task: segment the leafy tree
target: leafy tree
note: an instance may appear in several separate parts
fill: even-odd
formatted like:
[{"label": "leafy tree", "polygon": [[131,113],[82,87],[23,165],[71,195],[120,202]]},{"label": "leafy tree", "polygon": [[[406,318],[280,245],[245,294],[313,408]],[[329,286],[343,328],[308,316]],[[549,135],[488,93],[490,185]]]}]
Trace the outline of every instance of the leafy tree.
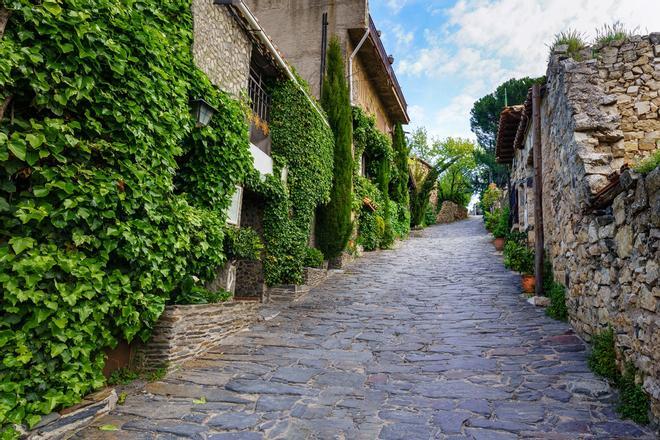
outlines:
[{"label": "leafy tree", "polygon": [[496,90],[475,102],[471,111],[470,123],[472,131],[476,135],[478,143],[484,151],[477,151],[475,157],[479,166],[473,177],[473,182],[477,188],[483,190],[492,180],[502,186],[508,180],[508,172],[506,167],[496,163],[495,156],[495,146],[500,114],[506,105],[521,105],[525,100],[529,89],[534,83],[542,82],[544,78],[533,78],[525,77],[520,79],[511,79],[498,86]]},{"label": "leafy tree", "polygon": [[505,95],[508,106],[515,105],[524,103],[528,93],[529,88],[534,84],[538,82],[542,78],[533,78],[526,77],[519,79],[511,79],[499,85],[495,91],[483,97],[474,103],[473,107],[470,114],[470,120],[471,128],[477,138],[478,143],[487,151],[494,152],[500,114],[505,106]]},{"label": "leafy tree", "polygon": [[352,190],[352,171],[353,167],[352,148],[352,113],[348,87],[345,76],[344,62],[339,40],[335,35],[330,42],[327,55],[327,70],[325,74],[321,102],[327,114],[329,123],[335,138],[333,183],[329,202],[319,207],[316,228],[319,247],[327,258],[337,257],[345,248],[351,235],[353,227],[351,220]]},{"label": "leafy tree", "polygon": [[409,135],[408,139],[409,149],[412,155],[428,162],[432,162],[435,155],[433,151],[433,145],[429,143],[429,139],[427,131],[425,127],[418,127]]},{"label": "leafy tree", "polygon": [[411,226],[418,226],[423,224],[426,211],[429,204],[429,197],[433,189],[436,185],[439,176],[453,164],[457,159],[450,159],[447,161],[441,161],[431,168],[427,174],[416,187],[411,190],[410,200],[411,218]]},{"label": "leafy tree", "polygon": [[438,152],[438,156],[446,161],[454,159],[455,161],[440,177],[438,185],[438,201],[439,207],[443,201],[450,201],[463,206],[467,206],[473,192],[473,186],[470,178],[472,173],[476,167],[475,152],[478,148],[473,141],[467,139],[451,137],[441,141],[434,141],[433,148]]}]

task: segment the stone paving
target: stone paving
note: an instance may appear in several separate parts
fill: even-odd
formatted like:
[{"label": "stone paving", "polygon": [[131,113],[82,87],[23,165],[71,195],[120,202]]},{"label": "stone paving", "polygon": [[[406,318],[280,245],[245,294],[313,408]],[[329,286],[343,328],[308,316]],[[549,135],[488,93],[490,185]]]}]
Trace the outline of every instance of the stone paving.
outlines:
[{"label": "stone paving", "polygon": [[[648,430],[616,416],[616,396],[606,383],[587,369],[585,346],[566,324],[550,319],[520,296],[519,277],[504,268],[478,217],[461,222],[428,228],[421,237],[405,241],[399,249],[368,254],[343,273],[334,275],[301,302],[283,308],[277,317],[231,337],[226,342],[158,382],[147,385],[144,392],[130,395],[124,404],[86,430],[77,434],[77,438],[142,439],[198,438],[203,439],[489,439],[541,438],[556,439],[650,439],[656,437]],[[108,433],[97,428],[104,424],[114,424],[120,430]]]}]

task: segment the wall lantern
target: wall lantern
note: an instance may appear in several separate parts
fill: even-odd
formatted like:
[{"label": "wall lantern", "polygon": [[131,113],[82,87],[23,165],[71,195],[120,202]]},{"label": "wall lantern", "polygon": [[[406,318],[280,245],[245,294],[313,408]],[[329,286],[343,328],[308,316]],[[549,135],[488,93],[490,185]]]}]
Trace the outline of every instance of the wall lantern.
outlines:
[{"label": "wall lantern", "polygon": [[217,110],[209,104],[203,99],[196,99],[191,101],[192,113],[195,118],[197,127],[203,127],[208,125],[213,115]]}]

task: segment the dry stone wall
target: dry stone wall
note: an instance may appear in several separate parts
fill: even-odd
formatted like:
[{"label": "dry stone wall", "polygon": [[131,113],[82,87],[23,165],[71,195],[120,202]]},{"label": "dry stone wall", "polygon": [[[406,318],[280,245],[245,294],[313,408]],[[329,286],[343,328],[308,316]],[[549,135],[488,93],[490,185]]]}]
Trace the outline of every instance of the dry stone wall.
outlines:
[{"label": "dry stone wall", "polygon": [[449,223],[461,220],[467,219],[468,215],[468,210],[464,207],[450,201],[444,201],[440,210],[437,215],[436,219],[436,223],[441,224]]},{"label": "dry stone wall", "polygon": [[230,302],[214,304],[194,305],[177,305],[167,306],[164,312],[153,329],[152,336],[148,343],[137,347],[135,358],[136,365],[143,368],[150,369],[165,365],[171,367],[193,358],[205,352],[228,336],[247,327],[258,320],[261,303],[256,301]]},{"label": "dry stone wall", "polygon": [[193,0],[192,6],[194,29],[194,39],[192,49],[195,62],[200,69],[209,77],[212,83],[230,94],[235,98],[240,98],[242,93],[247,88],[252,45],[251,41],[237,20],[231,14],[228,6],[214,5],[212,0]]},{"label": "dry stone wall", "polygon": [[633,164],[660,147],[660,122],[658,118],[660,74],[660,33],[644,37],[633,37],[627,41],[588,49],[585,55],[593,53],[596,57],[577,62],[560,52],[552,55],[547,74],[548,80],[541,110],[542,124],[544,223],[545,244],[552,263],[556,280],[566,286],[570,321],[579,333],[588,339],[609,326],[614,327],[621,364],[632,362],[639,370],[644,389],[652,396],[652,410],[656,418],[660,418],[660,287],[658,281],[660,230],[660,169],[643,177],[629,170],[622,173],[616,190],[621,193],[610,203],[596,206],[594,196],[609,184],[608,176],[626,164]]}]

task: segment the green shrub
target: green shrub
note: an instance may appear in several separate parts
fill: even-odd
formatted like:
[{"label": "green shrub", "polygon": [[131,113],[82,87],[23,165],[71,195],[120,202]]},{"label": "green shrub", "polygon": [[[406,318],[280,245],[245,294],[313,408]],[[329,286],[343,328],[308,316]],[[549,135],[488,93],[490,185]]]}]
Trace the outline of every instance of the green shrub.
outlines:
[{"label": "green shrub", "polygon": [[352,114],[348,86],[346,80],[343,56],[339,40],[335,35],[330,42],[327,55],[327,71],[324,77],[321,102],[327,114],[329,123],[335,137],[334,154],[334,167],[333,182],[329,202],[319,208],[316,223],[317,241],[326,258],[333,258],[339,256],[345,249],[353,230],[351,218],[353,165],[352,148],[353,137],[352,132]]},{"label": "green shrub", "polygon": [[258,233],[251,228],[247,227],[228,227],[225,239],[225,252],[228,258],[234,260],[259,260],[263,249],[263,244]]},{"label": "green shrub", "polygon": [[480,203],[485,216],[486,213],[490,213],[491,209],[495,204],[502,196],[502,192],[495,183],[490,183],[484,192],[482,197]]},{"label": "green shrub", "polygon": [[660,164],[660,150],[657,150],[648,157],[642,160],[632,168],[637,172],[641,174],[647,174],[656,169]]},{"label": "green shrub", "polygon": [[392,226],[394,233],[397,238],[404,238],[408,236],[410,232],[410,212],[408,203],[398,203],[391,200],[389,204],[390,214],[390,219],[392,219]]},{"label": "green shrub", "polygon": [[616,355],[614,333],[613,328],[609,327],[599,334],[594,334],[592,338],[592,350],[588,359],[588,364],[591,370],[597,374],[608,379],[614,383],[618,382],[620,376],[616,363]]},{"label": "green shrub", "polygon": [[324,261],[323,253],[319,250],[311,247],[307,247],[303,264],[306,267],[317,268],[322,266]]},{"label": "green shrub", "polygon": [[525,243],[520,243],[515,240],[508,240],[505,244],[503,252],[505,266],[513,270],[521,273],[530,275],[534,273],[535,255],[534,250],[530,249]]},{"label": "green shrub", "polygon": [[650,403],[649,397],[635,380],[636,370],[632,363],[627,363],[623,375],[619,371],[616,361],[616,355],[614,330],[610,327],[599,334],[592,335],[592,350],[588,359],[588,365],[593,372],[607,379],[619,389],[620,399],[617,410],[623,418],[628,418],[640,424],[645,424],[649,422],[648,414]]},{"label": "green shrub", "polygon": [[428,226],[436,224],[436,218],[437,216],[435,208],[431,203],[429,203],[426,208],[426,210],[424,215],[423,226]]},{"label": "green shrub", "polygon": [[485,211],[484,214],[484,224],[487,231],[492,232],[499,217],[499,214],[497,210],[493,212]]},{"label": "green shrub", "polygon": [[546,309],[546,314],[555,319],[562,321],[568,321],[568,311],[566,303],[565,288],[560,284],[553,282],[550,289],[545,291],[550,300],[550,305]]},{"label": "green shrub", "polygon": [[496,210],[497,214],[493,220],[492,230],[491,231],[493,235],[497,238],[503,238],[507,236],[510,232],[509,223],[509,214],[510,212],[508,207],[504,207],[506,208]]},{"label": "green shrub", "polygon": [[628,362],[624,373],[618,382],[618,386],[620,394],[620,402],[616,409],[623,418],[627,418],[641,424],[649,424],[649,419],[648,415],[650,404],[650,398],[644,391],[640,385],[635,382],[635,366]]}]

